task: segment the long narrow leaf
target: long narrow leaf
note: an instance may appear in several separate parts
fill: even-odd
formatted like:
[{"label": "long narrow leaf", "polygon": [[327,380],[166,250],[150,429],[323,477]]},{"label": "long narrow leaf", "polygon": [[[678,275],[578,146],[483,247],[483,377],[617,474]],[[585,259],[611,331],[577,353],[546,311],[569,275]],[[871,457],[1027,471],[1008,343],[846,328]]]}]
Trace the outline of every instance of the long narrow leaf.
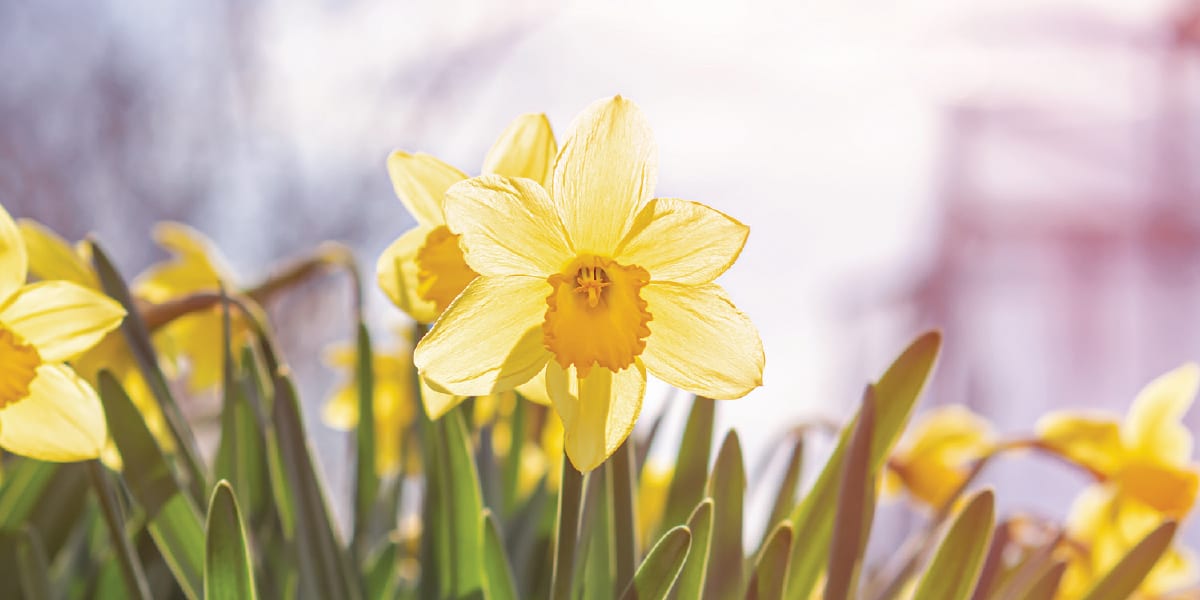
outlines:
[{"label": "long narrow leaf", "polygon": [[994,493],[989,489],[985,489],[972,497],[954,521],[925,572],[917,589],[916,597],[934,600],[964,600],[970,597],[976,585],[985,555],[991,540],[994,524]]},{"label": "long narrow leaf", "polygon": [[147,528],[183,591],[191,599],[199,598],[202,592],[204,534],[199,510],[175,480],[166,460],[139,412],[121,386],[109,372],[103,370],[99,376],[99,391],[105,408],[109,432],[125,461],[124,479],[132,494],[147,515]]},{"label": "long narrow leaf", "polygon": [[662,518],[659,524],[657,535],[671,527],[684,523],[690,513],[705,496],[705,488],[708,478],[708,468],[713,440],[713,427],[715,411],[715,401],[704,397],[695,397],[682,438],[673,476],[669,485]]},{"label": "long narrow leaf", "polygon": [[714,502],[714,517],[709,566],[706,580],[704,597],[721,600],[740,597],[743,590],[743,506],[746,481],[740,443],[736,432],[730,431],[726,436],[718,453],[707,491]]},{"label": "long narrow leaf", "polygon": [[705,583],[711,547],[714,504],[712,498],[705,498],[693,511],[687,522],[687,526],[692,535],[692,540],[689,554],[672,594],[673,598],[688,599],[700,598]]},{"label": "long narrow leaf", "polygon": [[375,435],[373,354],[369,333],[365,325],[360,322],[357,329],[356,352],[356,381],[358,388],[358,424],[356,430],[355,506],[352,545],[358,557],[364,556],[369,542],[368,538],[371,520],[371,515],[380,486],[376,468],[376,444]]},{"label": "long narrow leaf", "polygon": [[828,570],[824,598],[853,598],[857,596],[858,579],[870,529],[874,506],[874,495],[873,478],[870,468],[871,443],[874,436],[876,405],[872,389],[869,385],[864,394],[862,404],[848,448],[840,483],[834,527],[835,534],[831,542]]},{"label": "long narrow leaf", "polygon": [[1150,532],[1098,581],[1093,586],[1085,596],[1083,600],[1114,600],[1127,598],[1131,596],[1169,548],[1177,529],[1177,522],[1167,521]]},{"label": "long narrow leaf", "polygon": [[481,517],[483,548],[483,569],[487,600],[516,600],[518,596],[513,581],[513,574],[495,518],[486,508]]},{"label": "long narrow leaf", "polygon": [[632,581],[621,596],[621,600],[661,600],[667,597],[675,583],[688,555],[692,537],[686,526],[677,526],[666,533],[654,546],[636,572]]},{"label": "long narrow leaf", "polygon": [[747,600],[783,600],[787,576],[788,562],[793,541],[793,533],[790,523],[785,521],[776,526],[768,537],[753,573],[746,595]]},{"label": "long narrow leaf", "polygon": [[209,506],[206,523],[206,546],[204,578],[204,600],[255,600],[257,596],[252,563],[240,511],[234,492],[227,481],[221,480],[215,488]]},{"label": "long narrow leaf", "polygon": [[[790,515],[799,543],[794,545],[789,569],[788,598],[807,598],[827,564],[839,481],[853,422],[844,429],[838,445],[810,491]],[[870,472],[874,475],[897,440],[933,367],[940,348],[941,336],[936,332],[929,332],[919,337],[906,348],[874,386],[877,414],[871,451]]]},{"label": "long narrow leaf", "polygon": [[142,600],[149,600],[152,596],[141,564],[125,532],[125,521],[118,504],[115,491],[106,471],[99,461],[92,461],[89,465],[89,473],[92,479],[94,490],[99,500],[103,518],[109,534],[109,538],[117,556],[117,563],[125,585],[124,595]]}]

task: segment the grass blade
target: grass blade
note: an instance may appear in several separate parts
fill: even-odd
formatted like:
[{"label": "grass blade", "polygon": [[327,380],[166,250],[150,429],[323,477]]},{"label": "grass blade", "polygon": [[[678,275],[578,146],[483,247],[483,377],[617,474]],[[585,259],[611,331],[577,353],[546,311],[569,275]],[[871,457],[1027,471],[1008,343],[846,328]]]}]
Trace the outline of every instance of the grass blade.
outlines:
[{"label": "grass blade", "polygon": [[714,503],[711,498],[705,498],[693,511],[687,522],[687,526],[692,535],[692,542],[688,557],[681,572],[672,596],[676,598],[689,599],[700,598],[706,578],[712,539],[712,530]]},{"label": "grass blade", "polygon": [[483,548],[483,569],[487,600],[514,600],[518,598],[513,579],[513,574],[496,520],[490,511],[485,509],[481,517]]},{"label": "grass blade", "polygon": [[915,597],[936,600],[964,600],[970,597],[976,585],[993,533],[995,515],[994,494],[991,490],[983,490],[972,497],[954,521],[921,579]]},{"label": "grass blade", "polygon": [[708,487],[708,493],[714,502],[714,516],[709,567],[706,579],[704,598],[723,599],[740,597],[743,589],[743,505],[746,482],[744,467],[739,439],[736,432],[730,431],[726,436],[719,450]]},{"label": "grass blade", "polygon": [[[839,483],[849,438],[853,427],[853,422],[844,429],[838,445],[810,491],[792,512],[789,520],[793,523],[796,539],[804,541],[794,545],[789,570],[787,598],[807,598],[827,564]],[[875,474],[897,440],[933,367],[940,348],[941,336],[936,332],[929,332],[919,337],[906,348],[874,386],[877,413],[871,450],[870,473]]]},{"label": "grass blade", "polygon": [[704,492],[708,477],[708,467],[713,439],[713,427],[715,412],[715,401],[707,398],[695,397],[686,425],[680,447],[674,474],[668,488],[663,514],[658,529],[659,534],[671,527],[684,523],[690,513],[705,496]]},{"label": "grass blade", "polygon": [[784,600],[788,565],[793,539],[791,524],[785,521],[776,526],[767,538],[755,569],[746,594],[747,600]]},{"label": "grass blade", "polygon": [[227,481],[221,480],[215,487],[209,506],[206,523],[206,545],[204,579],[204,600],[255,600],[257,596],[251,559],[246,540],[246,535],[237,500],[232,489]]},{"label": "grass blade", "polygon": [[376,468],[376,445],[375,434],[373,353],[368,330],[363,322],[359,322],[357,330],[356,350],[356,381],[358,385],[358,410],[359,418],[356,430],[356,455],[355,504],[352,545],[358,558],[365,556],[368,546],[372,511],[379,491],[380,484]]},{"label": "grass blade", "polygon": [[1163,523],[1148,534],[1093,586],[1085,596],[1083,600],[1116,600],[1130,597],[1168,549],[1176,533],[1177,523],[1172,520]]},{"label": "grass blade", "polygon": [[876,404],[872,388],[868,386],[864,394],[862,405],[851,436],[840,482],[834,526],[834,532],[829,553],[828,575],[824,594],[825,598],[852,598],[857,596],[858,579],[874,512],[874,480],[870,468],[871,445],[875,428]]},{"label": "grass blade", "polygon": [[653,547],[637,570],[632,581],[621,596],[621,600],[662,600],[670,593],[688,556],[692,537],[690,532],[686,526],[677,526],[666,533]]}]

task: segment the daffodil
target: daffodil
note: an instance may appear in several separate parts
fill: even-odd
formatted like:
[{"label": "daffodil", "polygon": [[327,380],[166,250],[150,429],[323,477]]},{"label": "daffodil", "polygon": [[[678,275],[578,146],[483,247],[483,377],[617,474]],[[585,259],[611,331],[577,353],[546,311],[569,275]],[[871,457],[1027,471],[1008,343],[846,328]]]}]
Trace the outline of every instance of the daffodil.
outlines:
[{"label": "daffodil", "polygon": [[[228,288],[235,279],[226,261],[214,244],[199,232],[183,224],[167,222],[156,225],[153,234],[158,244],[175,256],[170,260],[153,265],[135,279],[132,290],[135,295],[151,303],[163,303],[199,293],[217,293],[223,283]],[[162,350],[163,356],[174,363],[185,362],[188,366],[187,386],[190,392],[197,393],[212,388],[222,380],[224,361],[223,319],[220,305],[175,318],[155,333],[155,344]],[[232,344],[235,349],[247,342],[252,334],[250,323],[238,311],[231,311]],[[262,320],[261,309],[252,304],[248,307]]]},{"label": "daffodil", "polygon": [[[1042,446],[1088,469],[1099,481],[1082,495],[1073,507],[1068,532],[1090,550],[1086,561],[1075,563],[1068,572],[1068,582],[1086,579],[1086,575],[1100,576],[1154,527],[1167,518],[1181,520],[1191,511],[1196,501],[1200,470],[1192,460],[1193,439],[1181,420],[1193,402],[1200,383],[1200,366],[1189,363],[1152,381],[1139,393],[1123,423],[1116,417],[1065,412],[1048,415],[1038,423],[1038,436]],[[1162,560],[1141,588],[1143,592],[1166,589],[1196,581],[1196,568],[1188,552],[1176,547]]]},{"label": "daffodil", "polygon": [[734,263],[745,242],[749,228],[712,208],[685,200],[652,197],[656,176],[656,147],[645,117],[631,101],[618,97],[594,103],[577,118],[556,157],[547,190],[535,180],[490,174],[460,182],[448,189],[444,209],[448,231],[457,234],[466,264],[478,275],[448,307],[417,347],[414,360],[423,377],[442,390],[462,397],[505,391],[544,374],[547,392],[565,426],[565,452],[579,471],[593,470],[612,454],[631,432],[641,408],[647,372],[680,389],[719,399],[739,398],[761,384],[764,355],[757,330],[713,280]]},{"label": "daffodil", "polygon": [[[443,212],[444,193],[454,184],[468,178],[463,172],[428,154],[396,151],[388,157],[387,168],[396,194],[418,224],[393,242],[377,260],[377,275],[380,286],[393,302],[418,322],[431,324],[477,274],[466,264],[459,246],[459,236],[449,231]],[[548,121],[543,114],[525,114],[513,121],[489,151],[484,161],[482,173],[521,177],[544,183],[556,151],[556,143]]]},{"label": "daffodil", "polygon": [[913,498],[934,510],[941,509],[965,483],[974,463],[991,451],[995,446],[994,435],[988,422],[962,405],[948,405],[931,411],[914,427],[907,443],[893,454],[888,461],[885,489],[903,489]]},{"label": "daffodil", "polygon": [[675,473],[675,464],[650,458],[643,466],[640,474],[637,492],[637,535],[641,545],[645,548],[654,541],[649,538],[659,526],[665,511],[666,501],[670,485]]},{"label": "daffodil", "polygon": [[[412,385],[414,373],[409,353],[405,350],[373,353],[373,404],[376,454],[375,465],[377,473],[382,476],[392,476],[399,472],[402,465],[403,446],[410,438],[408,432],[416,415],[417,400],[414,396]],[[322,420],[331,427],[343,430],[353,430],[359,423],[359,389],[356,375],[357,351],[351,343],[331,347],[325,357],[326,365],[350,375],[336,389],[322,410]],[[414,446],[408,446],[414,462],[407,465],[409,471],[418,470],[419,456]]]},{"label": "daffodil", "polygon": [[62,280],[50,280],[27,285],[28,257],[26,246],[16,225],[5,209],[0,205],[0,449],[42,460],[64,462],[97,458],[104,447],[107,431],[103,408],[93,388],[66,364],[91,348],[121,323],[125,313],[119,304],[78,284]]},{"label": "daffodil", "polygon": [[[416,221],[418,225],[397,239],[382,253],[377,263],[377,276],[380,286],[392,302],[420,323],[432,323],[477,275],[464,261],[458,236],[448,230],[443,209],[445,192],[454,184],[468,178],[463,172],[428,154],[396,151],[388,157],[387,166],[395,193]],[[527,114],[519,117],[510,124],[486,155],[481,173],[521,177],[544,183],[550,171],[557,147],[549,122],[544,114]],[[422,398],[430,418],[438,418],[464,398],[423,386]],[[518,389],[526,398],[542,404],[550,404],[543,380],[539,379]]]}]

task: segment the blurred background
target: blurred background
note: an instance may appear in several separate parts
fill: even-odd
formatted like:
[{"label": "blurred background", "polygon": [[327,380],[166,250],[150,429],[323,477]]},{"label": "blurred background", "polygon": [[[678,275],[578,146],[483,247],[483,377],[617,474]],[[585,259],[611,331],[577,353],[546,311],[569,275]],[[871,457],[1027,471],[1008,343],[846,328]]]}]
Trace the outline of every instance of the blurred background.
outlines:
[{"label": "blurred background", "polygon": [[[751,465],[771,457],[773,434],[798,421],[846,418],[862,390],[915,334],[935,325],[945,331],[945,353],[921,408],[963,402],[1010,434],[1031,431],[1038,414],[1068,406],[1122,411],[1147,380],[1200,355],[1200,2],[1177,0],[975,0],[676,2],[345,2],[219,1],[182,4],[145,1],[25,2],[0,1],[0,200],[15,216],[35,218],[74,240],[94,231],[129,277],[164,256],[148,236],[156,220],[181,220],[212,236],[246,285],[327,238],[351,244],[367,274],[385,245],[414,224],[389,185],[383,161],[391,149],[426,151],[474,174],[500,131],[519,113],[546,112],[560,135],[575,113],[595,99],[620,92],[640,103],[655,130],[661,156],[658,195],[695,199],[732,214],[753,228],[745,253],[721,282],[761,329],[768,357],[764,387],[742,400],[718,405],[718,428],[738,427]],[[350,437],[321,425],[318,411],[336,376],[319,363],[321,347],[352,335],[349,286],[322,280],[284,294],[269,307],[303,391],[310,431],[345,518]],[[1060,516],[1085,481],[1074,472],[1044,460],[1003,460],[989,467],[984,478],[1008,486],[999,508]],[[687,404],[652,386],[646,416],[669,410],[661,452],[674,448]],[[404,320],[370,283],[369,307],[377,339]],[[883,526],[902,532],[912,517],[899,512]]]}]

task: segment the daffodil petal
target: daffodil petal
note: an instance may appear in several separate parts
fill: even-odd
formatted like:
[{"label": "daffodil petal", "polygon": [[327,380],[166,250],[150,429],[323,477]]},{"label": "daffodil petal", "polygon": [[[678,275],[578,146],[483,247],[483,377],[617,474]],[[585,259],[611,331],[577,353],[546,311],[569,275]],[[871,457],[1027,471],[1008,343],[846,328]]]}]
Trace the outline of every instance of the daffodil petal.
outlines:
[{"label": "daffodil petal", "polygon": [[434,228],[445,223],[442,212],[444,194],[450,186],[467,177],[461,171],[430,155],[422,153],[411,154],[401,151],[395,151],[387,158],[387,167],[396,195],[420,226]]},{"label": "daffodil petal", "polygon": [[550,290],[544,279],[518,276],[496,277],[481,276],[475,279],[447,309],[417,346],[413,360],[420,372],[436,389],[464,396],[476,396],[510,389],[529,380],[540,371],[551,355],[543,346],[542,322],[546,308],[545,299]]},{"label": "daffodil petal", "polygon": [[640,291],[652,318],[649,324],[650,332],[642,358],[650,373],[677,388],[715,399],[732,399],[742,397],[761,384],[765,357],[759,334],[747,316],[739,311],[721,288],[713,283],[693,286],[651,282]]},{"label": "daffodil petal", "polygon": [[557,145],[549,122],[545,114],[526,114],[519,117],[512,122],[489,151],[484,162],[482,173],[528,178],[545,185],[557,151]]},{"label": "daffodil petal", "polygon": [[321,416],[322,422],[334,429],[346,431],[356,427],[359,419],[359,399],[358,390],[355,386],[347,384],[340,386],[322,408]]},{"label": "daffodil petal", "polygon": [[1114,474],[1121,466],[1125,458],[1120,429],[1115,417],[1109,418],[1069,412],[1056,412],[1043,416],[1037,423],[1036,428],[1037,436],[1042,443],[1071,460],[1083,465],[1096,472],[1108,476]]},{"label": "daffodil petal", "polygon": [[616,258],[619,262],[641,266],[649,272],[652,280],[688,284],[709,283],[731,266],[740,254],[749,233],[749,227],[722,213],[699,203],[671,198],[659,198],[650,201],[636,218],[630,231],[616,252]]},{"label": "daffodil petal", "polygon": [[45,281],[22,287],[0,310],[0,321],[36,347],[45,362],[59,362],[72,359],[99,343],[107,333],[119,326],[125,314],[121,305],[108,297],[76,284],[63,281]]},{"label": "daffodil petal", "polygon": [[439,419],[463,401],[466,396],[456,395],[435,389],[424,377],[420,377],[420,389],[422,400],[427,416],[432,420]]},{"label": "daffodil petal", "polygon": [[43,280],[65,280],[95,290],[99,289],[98,280],[93,269],[67,241],[42,224],[29,219],[19,219],[17,225],[26,246],[29,272]]},{"label": "daffodil petal", "polygon": [[14,221],[4,207],[0,204],[0,302],[6,300],[24,284],[27,276],[28,260],[26,246]]},{"label": "daffodil petal", "polygon": [[45,364],[40,367],[31,385],[29,396],[0,410],[0,448],[18,454],[36,459],[57,462],[81,461],[99,457],[106,443],[107,429],[102,405],[94,390],[68,367],[61,364]]},{"label": "daffodil petal", "polygon": [[578,471],[587,472],[598,467],[613,454],[631,433],[641,408],[645,390],[646,374],[645,367],[639,359],[632,367],[615,372],[602,368],[592,368],[587,378],[577,378],[574,387],[567,382],[575,373],[574,367],[566,371],[552,361],[548,364],[547,382],[557,411],[562,419],[565,430],[564,448],[566,454]]},{"label": "daffodil petal", "polygon": [[471,268],[482,275],[525,275],[543,278],[559,271],[575,256],[553,203],[544,189],[533,180],[492,175],[486,175],[458,183],[448,190],[445,208],[447,223],[451,231],[460,234],[464,258]]},{"label": "daffodil petal", "polygon": [[417,227],[400,236],[379,257],[376,267],[377,279],[380,287],[394,304],[415,320],[422,323],[429,323],[435,320],[438,314],[434,303],[421,298],[418,292],[418,268],[416,257],[431,230],[425,227]]},{"label": "daffodil petal", "polygon": [[1132,404],[1122,435],[1131,451],[1151,460],[1164,462],[1177,466],[1187,464],[1191,458],[1193,442],[1191,433],[1182,423],[1183,416],[1191,406],[1200,387],[1200,366],[1193,363],[1188,363],[1155,379],[1144,388]]},{"label": "daffodil petal", "polygon": [[552,175],[550,192],[558,206],[569,237],[579,253],[609,256],[624,237],[631,221],[653,194],[657,173],[657,150],[651,129],[640,109],[631,101],[618,96],[595,102],[582,112],[571,125],[556,159]]},{"label": "daffodil petal", "polygon": [[550,406],[552,402],[547,389],[546,374],[546,370],[544,369],[526,383],[516,386],[515,390],[528,400],[541,405]]},{"label": "daffodil petal", "polygon": [[213,242],[195,228],[176,222],[163,222],[155,225],[152,235],[158,244],[173,255],[173,259],[153,265],[135,279],[133,287],[136,295],[153,302],[161,302],[198,292],[216,290],[222,282],[232,282],[232,270]]}]

